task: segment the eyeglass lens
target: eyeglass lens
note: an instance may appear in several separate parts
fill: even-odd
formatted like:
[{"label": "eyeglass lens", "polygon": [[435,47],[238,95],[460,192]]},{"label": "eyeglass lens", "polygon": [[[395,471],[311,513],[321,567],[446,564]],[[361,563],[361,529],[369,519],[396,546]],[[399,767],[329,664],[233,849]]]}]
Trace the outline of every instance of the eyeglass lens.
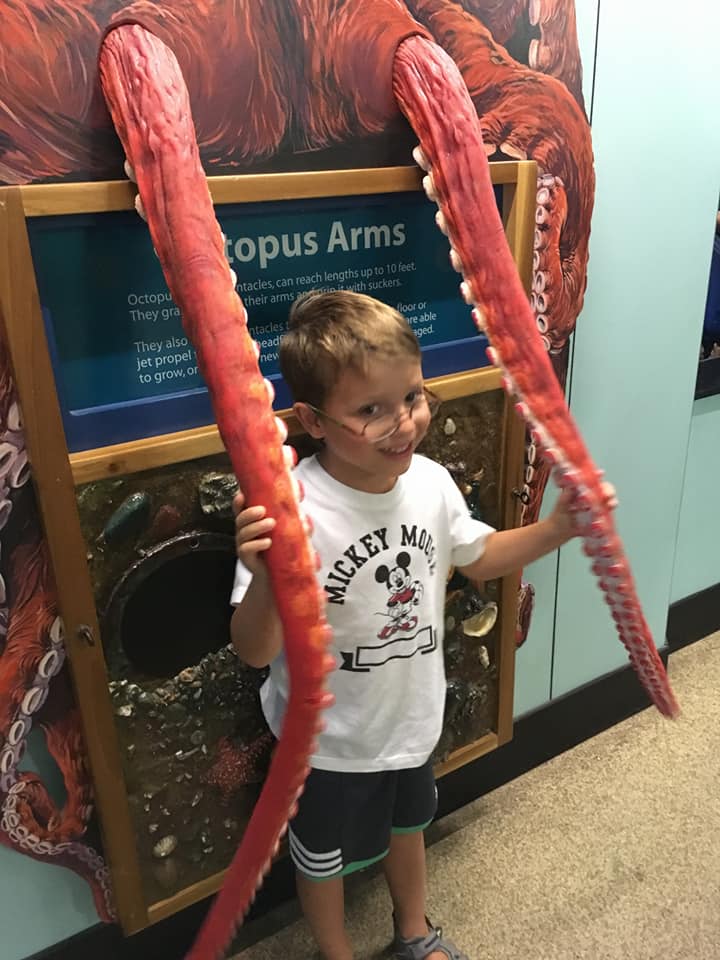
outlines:
[{"label": "eyeglass lens", "polygon": [[[386,414],[370,421],[364,426],[363,433],[366,439],[376,442],[387,438],[396,432],[402,420],[402,416]],[[436,412],[440,404],[440,399],[425,392],[417,397],[407,410],[407,416],[412,417],[415,412],[425,404],[429,409],[432,417]]]}]

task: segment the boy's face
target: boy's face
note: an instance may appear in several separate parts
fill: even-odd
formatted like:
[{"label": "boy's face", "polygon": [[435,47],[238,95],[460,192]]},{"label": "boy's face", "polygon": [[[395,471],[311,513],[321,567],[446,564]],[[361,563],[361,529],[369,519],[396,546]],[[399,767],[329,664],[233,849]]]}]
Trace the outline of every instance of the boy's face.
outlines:
[{"label": "boy's face", "polygon": [[[322,409],[329,417],[314,413],[306,404],[296,404],[296,412],[306,430],[315,438],[324,440],[324,448],[319,455],[320,462],[334,478],[356,489],[377,493],[390,491],[397,478],[409,468],[413,453],[427,432],[431,416],[424,399],[422,370],[419,360],[407,357],[368,360],[367,372],[361,373],[350,369],[344,372],[326,399]],[[360,435],[368,422],[381,415],[397,418],[397,430],[390,436],[375,443]]]}]

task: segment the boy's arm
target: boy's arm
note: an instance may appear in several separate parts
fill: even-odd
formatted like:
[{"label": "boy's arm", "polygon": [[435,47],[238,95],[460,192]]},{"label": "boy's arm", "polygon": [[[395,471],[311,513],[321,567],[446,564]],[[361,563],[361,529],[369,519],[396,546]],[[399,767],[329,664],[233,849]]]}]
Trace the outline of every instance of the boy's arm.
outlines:
[{"label": "boy's arm", "polygon": [[258,506],[246,508],[243,494],[239,491],[233,501],[233,511],[235,515],[236,545],[238,558],[252,578],[244,595],[232,614],[230,629],[232,644],[239,657],[250,666],[260,668],[267,666],[280,652],[283,639],[281,623],[271,588],[267,569],[261,555],[271,546],[271,534],[275,524],[273,519],[266,517],[264,508]]},{"label": "boy's arm", "polygon": [[267,666],[281,651],[283,638],[281,623],[273,597],[268,576],[264,567],[255,572],[251,583],[242,601],[234,610],[231,620],[230,632],[233,646],[240,659],[251,667],[260,668]]},{"label": "boy's arm", "polygon": [[[572,497],[569,491],[565,491],[559,498],[555,508],[547,519],[524,527],[491,533],[486,541],[484,552],[478,560],[464,567],[459,567],[459,571],[475,583],[502,577],[523,567],[558,548],[577,535],[578,531],[571,508]],[[603,485],[607,509],[614,509],[617,504],[614,488],[608,483]]]},{"label": "boy's arm", "polygon": [[473,582],[487,581],[502,577],[523,567],[558,548],[574,536],[574,532],[569,532],[557,527],[551,522],[552,517],[525,527],[494,532],[488,536],[482,556],[471,564],[459,568],[460,572]]}]

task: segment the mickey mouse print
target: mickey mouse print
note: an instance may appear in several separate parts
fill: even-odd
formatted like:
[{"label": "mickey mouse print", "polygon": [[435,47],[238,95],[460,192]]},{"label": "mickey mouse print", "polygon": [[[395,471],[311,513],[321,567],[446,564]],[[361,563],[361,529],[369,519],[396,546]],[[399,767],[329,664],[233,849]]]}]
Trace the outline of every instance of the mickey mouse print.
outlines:
[{"label": "mickey mouse print", "polygon": [[[437,645],[436,632],[430,622],[418,628],[419,619],[418,612],[426,589],[421,580],[412,576],[410,554],[404,550],[397,553],[393,567],[381,563],[375,570],[374,575],[376,583],[384,585],[387,591],[384,600],[385,607],[383,611],[376,611],[376,615],[383,617],[385,621],[377,633],[377,638],[385,642],[375,645],[359,645],[354,652],[341,651],[341,669],[367,672],[374,667],[380,667],[393,659],[406,659],[413,656],[434,651]],[[402,524],[402,539],[404,543],[408,538],[408,529]]]},{"label": "mickey mouse print", "polygon": [[411,580],[410,568],[410,555],[403,551],[397,555],[395,568],[389,569],[383,564],[375,570],[375,580],[381,583],[385,583],[390,593],[386,608],[389,621],[378,633],[380,640],[392,637],[397,631],[410,631],[417,625],[418,619],[411,612],[422,600],[424,587],[419,579]]}]

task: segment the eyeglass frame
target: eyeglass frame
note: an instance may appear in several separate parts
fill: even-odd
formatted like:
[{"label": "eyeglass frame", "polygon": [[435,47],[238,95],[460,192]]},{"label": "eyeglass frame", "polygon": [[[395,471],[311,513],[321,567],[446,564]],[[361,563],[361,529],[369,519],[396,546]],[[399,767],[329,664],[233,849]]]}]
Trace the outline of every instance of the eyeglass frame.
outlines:
[{"label": "eyeglass frame", "polygon": [[[345,423],[333,417],[321,409],[305,401],[305,405],[316,414],[343,428],[357,438],[372,443],[379,443],[388,439],[396,433],[402,423],[403,417],[407,415],[412,419],[413,411],[419,400],[419,396],[410,406],[406,413],[396,416],[394,428],[388,433],[371,441],[366,436],[366,431],[369,425],[380,417],[372,418],[366,422],[361,431],[359,431]],[[436,415],[442,403],[442,399],[425,386],[421,389],[430,412],[431,419]]]}]

